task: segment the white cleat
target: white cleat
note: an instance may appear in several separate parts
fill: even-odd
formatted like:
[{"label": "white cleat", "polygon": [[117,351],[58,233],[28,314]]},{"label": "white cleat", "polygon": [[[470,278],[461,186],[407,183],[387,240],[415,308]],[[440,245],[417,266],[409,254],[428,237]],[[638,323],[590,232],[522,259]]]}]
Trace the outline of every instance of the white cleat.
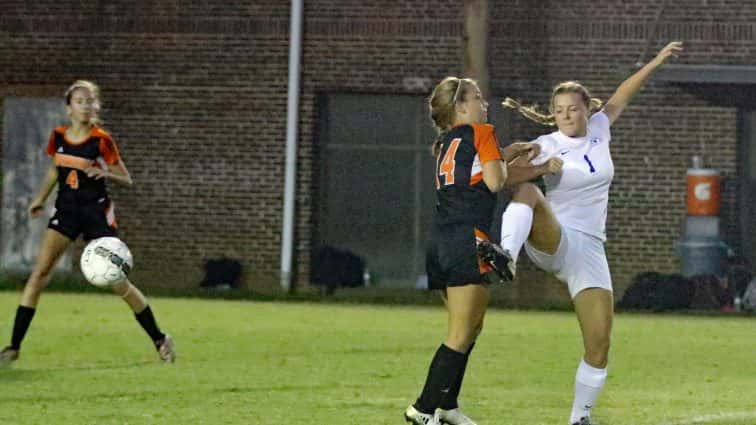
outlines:
[{"label": "white cleat", "polygon": [[467,416],[458,408],[447,410],[442,409],[438,408],[436,412],[440,423],[450,425],[477,425],[474,421]]},{"label": "white cleat", "polygon": [[414,408],[411,404],[406,410],[404,414],[405,420],[410,423],[414,425],[440,425],[437,413],[432,415],[423,413]]},{"label": "white cleat", "polygon": [[175,352],[175,347],[173,339],[170,335],[166,334],[164,338],[156,348],[162,361],[169,363],[174,363],[176,355]]},{"label": "white cleat", "polygon": [[9,346],[7,346],[0,351],[0,366],[4,366],[18,359],[20,354],[19,350],[14,349]]}]

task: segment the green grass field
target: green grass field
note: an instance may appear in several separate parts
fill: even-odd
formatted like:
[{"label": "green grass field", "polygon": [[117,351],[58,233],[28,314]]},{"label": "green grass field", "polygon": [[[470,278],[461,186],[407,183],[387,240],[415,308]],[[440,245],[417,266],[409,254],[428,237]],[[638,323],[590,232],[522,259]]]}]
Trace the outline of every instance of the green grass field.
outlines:
[{"label": "green grass field", "polygon": [[[445,315],[441,307],[401,307],[154,298],[151,303],[161,325],[175,337],[180,357],[174,365],[160,364],[147,339],[125,305],[118,298],[105,295],[45,294],[18,362],[0,370],[0,424],[322,424],[326,425],[403,424],[402,411],[418,395],[432,354],[443,338]],[[609,381],[593,415],[603,425],[756,424],[756,319],[743,317],[661,316],[622,314],[616,318]],[[461,398],[463,408],[482,425],[565,424],[571,403],[574,372],[582,350],[573,314],[492,310],[487,317],[486,327],[471,359]],[[0,343],[8,341],[18,293],[0,292]]]}]

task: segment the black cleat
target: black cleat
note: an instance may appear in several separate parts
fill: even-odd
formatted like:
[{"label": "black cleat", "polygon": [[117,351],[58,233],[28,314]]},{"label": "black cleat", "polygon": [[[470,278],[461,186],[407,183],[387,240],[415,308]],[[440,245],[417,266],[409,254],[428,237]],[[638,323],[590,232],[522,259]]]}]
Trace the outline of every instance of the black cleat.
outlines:
[{"label": "black cleat", "polygon": [[588,417],[583,417],[577,422],[575,422],[571,425],[599,425],[595,422],[591,421],[592,420]]},{"label": "black cleat", "polygon": [[493,283],[498,283],[503,284],[512,281],[515,275],[516,267],[509,252],[503,249],[499,246],[489,241],[480,241],[477,246],[477,253],[481,260],[489,264],[495,270],[485,274],[486,279]]}]

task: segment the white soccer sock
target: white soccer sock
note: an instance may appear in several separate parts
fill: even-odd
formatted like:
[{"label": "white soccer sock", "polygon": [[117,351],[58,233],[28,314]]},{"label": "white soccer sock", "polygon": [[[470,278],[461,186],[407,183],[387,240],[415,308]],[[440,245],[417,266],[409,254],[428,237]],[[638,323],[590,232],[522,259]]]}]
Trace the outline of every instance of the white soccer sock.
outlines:
[{"label": "white soccer sock", "polygon": [[570,424],[577,422],[583,417],[590,417],[590,411],[603,387],[607,376],[607,368],[600,369],[590,366],[582,359],[577,370],[575,381],[575,394],[572,411],[570,419]]},{"label": "white soccer sock", "polygon": [[500,246],[509,252],[515,264],[521,249],[528,237],[530,232],[533,220],[533,209],[526,204],[519,202],[510,202],[502,216],[501,233],[501,239]]}]

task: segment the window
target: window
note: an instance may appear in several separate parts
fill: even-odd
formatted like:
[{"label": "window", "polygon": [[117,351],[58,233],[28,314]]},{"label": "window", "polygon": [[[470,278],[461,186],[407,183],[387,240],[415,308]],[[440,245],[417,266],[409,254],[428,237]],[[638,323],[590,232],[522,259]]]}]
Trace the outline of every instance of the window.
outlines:
[{"label": "window", "polygon": [[[63,102],[59,99],[6,97],[4,101],[2,163],[2,225],[0,229],[0,265],[5,269],[28,271],[33,267],[47,222],[44,217],[49,217],[52,209],[55,193],[51,193],[43,218],[30,220],[27,213],[28,206],[37,192],[51,161],[45,152],[50,133],[57,126],[67,121]],[[70,270],[71,264],[70,256],[66,254],[58,264],[58,269]]]},{"label": "window", "polygon": [[431,126],[424,97],[404,95],[329,94],[321,97],[317,150],[319,157],[320,173],[313,247],[324,244],[351,251],[362,257],[380,285],[390,287],[413,287],[418,277],[425,273],[425,247],[435,202],[433,171],[435,160],[430,153],[430,147],[437,134]]},{"label": "window", "polygon": [[739,153],[740,159],[739,185],[740,190],[738,203],[739,207],[741,235],[741,245],[745,256],[750,260],[751,264],[756,264],[756,216],[753,209],[756,204],[756,109],[749,109],[745,108],[740,110],[741,124]]}]

